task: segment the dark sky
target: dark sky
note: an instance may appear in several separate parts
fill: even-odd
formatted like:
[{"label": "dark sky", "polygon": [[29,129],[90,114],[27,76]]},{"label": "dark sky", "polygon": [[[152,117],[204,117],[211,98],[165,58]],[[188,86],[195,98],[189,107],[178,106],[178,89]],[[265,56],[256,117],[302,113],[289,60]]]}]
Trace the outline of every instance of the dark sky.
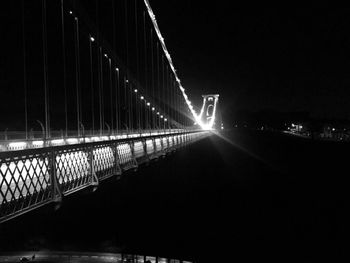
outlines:
[{"label": "dark sky", "polygon": [[[347,103],[350,99],[350,9],[240,9],[233,7],[229,1],[201,1],[149,0],[154,10],[160,28],[182,83],[197,109],[202,105],[201,94],[220,93],[220,107],[224,115],[230,117],[240,110],[259,111],[269,109],[285,112],[305,111],[318,118],[350,118],[350,108]],[[5,125],[15,119],[19,130],[23,125],[24,100],[23,47],[21,1],[7,1],[0,11],[1,27],[1,37],[6,40],[0,43],[0,78],[1,100],[0,109],[11,114],[4,114],[0,122]],[[43,69],[41,1],[24,1],[24,27],[28,107],[29,126],[38,128],[37,119],[43,120]],[[47,1],[48,61],[48,79],[51,119],[60,129],[64,108],[62,103],[63,97],[63,60],[62,51],[60,1]],[[134,0],[116,0],[116,53],[125,64],[127,44],[129,51],[129,68],[135,67],[137,45],[140,55],[141,83],[148,75],[148,87],[150,87],[150,64],[146,75],[144,69],[142,18],[138,19],[138,30],[139,44],[135,42]],[[73,16],[68,13],[70,1],[66,0],[65,18],[68,113],[74,125],[76,112],[76,88],[74,24]],[[112,0],[85,0],[81,2],[87,11],[87,17],[92,24],[97,22],[95,14],[99,14],[98,29],[108,44],[113,43]],[[81,87],[85,89],[90,87],[89,48],[89,36],[91,29],[82,16],[79,29],[80,43]],[[87,92],[82,92],[84,123],[88,124],[91,118],[90,109],[91,102]],[[97,87],[97,46],[94,46],[94,87]],[[129,14],[128,31],[124,27],[124,12],[126,2]],[[108,90],[107,63],[104,63],[104,90]],[[139,15],[143,10],[143,0],[137,0]],[[146,50],[150,53],[149,43]],[[103,94],[109,100],[108,93]],[[96,12],[96,2],[99,7]],[[151,26],[148,20],[147,27]]]},{"label": "dark sky", "polygon": [[150,0],[168,48],[183,84],[193,101],[198,101],[201,94],[212,93],[220,93],[222,110],[227,113],[241,109],[253,110],[272,109],[283,111],[309,111],[313,116],[325,118],[350,118],[350,111],[348,104],[350,97],[349,87],[350,83],[350,36],[349,32],[350,18],[350,9],[262,9],[256,10],[235,8],[228,3],[220,1],[200,1]]}]

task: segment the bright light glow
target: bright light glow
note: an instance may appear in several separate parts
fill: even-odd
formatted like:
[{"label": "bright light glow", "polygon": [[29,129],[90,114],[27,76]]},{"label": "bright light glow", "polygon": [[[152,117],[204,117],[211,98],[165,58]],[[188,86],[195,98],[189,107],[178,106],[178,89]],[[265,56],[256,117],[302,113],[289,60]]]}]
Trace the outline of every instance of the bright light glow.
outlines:
[{"label": "bright light glow", "polygon": [[68,13],[72,15],[74,13],[72,11],[68,11],[70,12]]},{"label": "bright light glow", "polygon": [[167,121],[167,118],[163,119],[166,121]]},{"label": "bright light glow", "polygon": [[335,128],[332,128],[332,131],[335,131]]},{"label": "bright light glow", "polygon": [[129,82],[127,78],[126,81],[127,84]]},{"label": "bright light glow", "polygon": [[54,139],[56,140],[52,140],[51,143],[54,144],[63,144],[64,143],[64,139]]},{"label": "bright light glow", "polygon": [[116,68],[116,71],[119,71],[119,68]]},{"label": "bright light glow", "polygon": [[159,116],[162,118],[163,118],[163,115]]},{"label": "bright light glow", "polygon": [[90,39],[93,43],[95,40],[91,35]]},{"label": "bright light glow", "polygon": [[142,100],[145,98],[142,96],[139,98]]},{"label": "bright light glow", "polygon": [[152,111],[156,110],[154,109],[156,108],[152,107]]},{"label": "bright light glow", "polygon": [[34,141],[32,142],[33,146],[39,147],[44,145],[44,141]]},{"label": "bright light glow", "polygon": [[150,106],[150,104],[151,103],[147,102],[147,106]]},{"label": "bright light glow", "polygon": [[65,141],[68,141],[66,142],[70,144],[74,144],[78,143],[78,139],[76,138],[69,138]]},{"label": "bright light glow", "polygon": [[136,89],[133,91],[136,93],[139,91]]},{"label": "bright light glow", "polygon": [[8,144],[9,148],[16,148],[14,149],[22,148],[26,147],[27,143],[25,142],[13,142]]},{"label": "bright light glow", "polygon": [[[205,105],[202,106],[201,112],[199,116],[198,117],[199,122],[198,123],[203,130],[212,130],[215,123],[216,111],[219,95],[211,95],[210,97],[214,98],[214,102],[213,111],[211,116],[207,117],[207,120],[210,120],[206,123],[203,123],[202,118],[202,117],[204,110]],[[203,96],[203,104],[205,104],[206,100],[206,96]],[[211,105],[207,106],[210,107],[210,106]]]},{"label": "bright light glow", "polygon": [[157,116],[158,115],[161,113],[157,112]]}]

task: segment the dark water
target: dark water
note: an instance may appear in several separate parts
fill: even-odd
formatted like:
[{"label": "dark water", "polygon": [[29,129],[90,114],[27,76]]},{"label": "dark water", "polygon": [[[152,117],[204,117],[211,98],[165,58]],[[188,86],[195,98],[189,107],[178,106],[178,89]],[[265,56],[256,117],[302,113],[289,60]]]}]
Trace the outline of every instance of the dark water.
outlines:
[{"label": "dark water", "polygon": [[46,248],[59,250],[106,251],[128,251],[134,253],[193,259],[199,262],[247,262],[264,260],[286,262],[310,262],[328,259],[339,262],[345,256],[346,248],[348,217],[345,216],[349,206],[348,190],[349,186],[349,144],[315,142],[285,135],[247,131],[224,132],[226,140],[213,136],[190,146],[162,160],[140,168],[138,172],[129,174],[120,181],[111,180],[104,184],[94,193],[79,194],[66,199],[60,209],[54,212],[49,208],[41,209],[3,225],[0,230],[1,250]]}]

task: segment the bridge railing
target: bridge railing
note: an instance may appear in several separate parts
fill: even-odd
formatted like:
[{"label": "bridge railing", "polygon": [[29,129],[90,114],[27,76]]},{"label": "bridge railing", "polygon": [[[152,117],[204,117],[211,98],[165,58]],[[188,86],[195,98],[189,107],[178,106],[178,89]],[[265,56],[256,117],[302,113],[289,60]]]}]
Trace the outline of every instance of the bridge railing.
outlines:
[{"label": "bridge railing", "polygon": [[110,131],[98,132],[89,130],[78,136],[76,131],[68,131],[67,134],[62,131],[52,131],[50,138],[46,138],[42,132],[36,132],[26,136],[25,132],[10,131],[12,132],[4,132],[0,133],[0,151],[8,151],[28,149],[56,146],[100,141],[113,140],[142,137],[156,135],[173,134],[187,131],[195,130],[197,129],[150,129],[148,130],[126,130]]},{"label": "bridge railing", "polygon": [[17,262],[21,258],[25,258],[29,259],[35,254],[35,260],[38,260],[40,262],[54,260],[58,260],[61,262],[70,262],[81,261],[85,262],[98,261],[104,262],[127,263],[144,263],[148,262],[155,263],[194,263],[194,261],[185,261],[185,260],[159,256],[152,256],[136,254],[124,253],[106,253],[76,252],[54,251],[23,251],[25,252],[7,253],[0,253],[0,262]]},{"label": "bridge railing", "polygon": [[159,157],[178,148],[207,136],[208,132],[200,131],[177,132],[118,139],[117,138],[103,141],[97,141],[66,145],[12,151],[0,152],[0,222],[4,221],[46,204],[61,201],[62,197],[83,189],[87,187],[97,187],[99,182],[114,176],[119,178],[124,171],[131,169],[137,169],[138,165]]}]

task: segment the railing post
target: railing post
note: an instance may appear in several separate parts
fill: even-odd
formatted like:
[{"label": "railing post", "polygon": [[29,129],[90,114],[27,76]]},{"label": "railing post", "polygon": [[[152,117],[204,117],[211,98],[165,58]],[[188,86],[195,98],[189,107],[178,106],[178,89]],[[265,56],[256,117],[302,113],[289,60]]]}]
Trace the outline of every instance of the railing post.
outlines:
[{"label": "railing post", "polygon": [[161,147],[161,151],[163,154],[164,150],[163,139],[163,136],[160,137]]},{"label": "railing post", "polygon": [[57,203],[57,204],[59,208],[61,201],[62,203],[62,194],[57,179],[56,160],[56,155],[54,150],[52,150],[49,152],[48,159],[48,171],[50,178],[51,182],[52,200],[53,202]]},{"label": "railing post", "polygon": [[131,158],[133,162],[133,165],[135,169],[136,172],[138,165],[137,161],[135,157],[134,145],[134,141],[133,140],[129,142],[130,149],[131,153]]},{"label": "railing post", "polygon": [[115,162],[116,174],[118,176],[122,174],[122,170],[120,166],[119,156],[118,149],[118,143],[115,142],[113,145],[113,149]]},{"label": "railing post", "polygon": [[90,183],[92,187],[93,185],[93,191],[94,191],[98,188],[99,184],[99,180],[95,172],[94,167],[94,159],[93,146],[90,146],[88,152],[88,159],[90,167]]},{"label": "railing post", "polygon": [[153,136],[152,141],[154,150],[154,154],[158,153],[157,152],[156,144],[156,140]]},{"label": "railing post", "polygon": [[171,151],[170,150],[169,136],[169,134],[166,135],[167,141],[167,152]]},{"label": "railing post", "polygon": [[147,141],[144,137],[141,141],[143,145],[144,155],[146,156],[147,160],[148,163],[150,160],[147,150]]}]

